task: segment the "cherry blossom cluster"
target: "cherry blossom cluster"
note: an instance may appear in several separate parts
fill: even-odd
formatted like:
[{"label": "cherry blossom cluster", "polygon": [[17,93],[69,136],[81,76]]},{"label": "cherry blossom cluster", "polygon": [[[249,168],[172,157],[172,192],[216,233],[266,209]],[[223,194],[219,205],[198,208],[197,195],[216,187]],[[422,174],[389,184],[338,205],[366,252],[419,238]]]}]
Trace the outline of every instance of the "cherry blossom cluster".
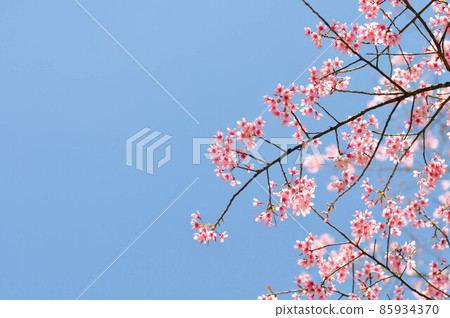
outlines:
[{"label": "cherry blossom cluster", "polygon": [[[266,210],[255,217],[255,222],[258,222],[263,224],[266,226],[270,227],[276,224],[276,222],[277,216],[281,222],[288,218],[288,214],[286,212],[283,208],[273,204],[269,202],[268,204],[267,202],[267,208]],[[263,203],[259,201],[255,198],[254,201],[253,205],[257,207]]]},{"label": "cherry blossom cluster", "polygon": [[317,265],[321,265],[325,261],[323,257],[325,253],[325,248],[328,244],[332,244],[335,240],[327,234],[322,235],[320,238],[310,233],[308,237],[303,241],[296,241],[294,248],[302,252],[301,253],[300,256],[305,255],[303,259],[298,259],[298,265],[304,268],[308,269]]},{"label": "cherry blossom cluster", "polygon": [[446,291],[450,286],[450,275],[446,274],[446,272],[441,270],[436,262],[431,262],[429,266],[429,271],[428,275],[430,278],[430,282],[425,288],[425,294],[436,299],[442,299],[447,298],[443,291]]},{"label": "cherry blossom cluster", "polygon": [[[416,170],[414,174],[416,178],[420,179],[418,183],[422,190],[423,189],[434,190],[436,187],[436,183],[446,172],[447,165],[444,160],[440,156],[436,154],[434,159],[424,168],[422,172],[417,171]],[[421,178],[419,177],[424,176]]]},{"label": "cherry blossom cluster", "polygon": [[416,243],[415,241],[411,241],[413,242],[406,243],[402,246],[395,242],[391,243],[390,249],[387,258],[392,270],[400,274],[404,273],[406,270],[410,275],[416,266],[416,262],[413,258],[417,252]]},{"label": "cherry blossom cluster", "polygon": [[321,22],[316,26],[317,32],[313,32],[309,27],[305,27],[305,36],[310,37],[313,44],[320,48],[323,46],[323,38],[332,38],[332,46],[343,54],[348,54],[351,56],[360,50],[363,44],[368,44],[373,45],[380,44],[389,47],[395,47],[399,42],[401,38],[400,34],[396,33],[384,23],[376,22],[367,23],[363,25],[353,24],[353,23],[349,26],[345,23],[342,24],[334,20],[330,30]]},{"label": "cherry blossom cluster", "polygon": [[201,244],[208,244],[212,241],[223,243],[228,236],[226,231],[222,233],[217,232],[214,226],[210,224],[205,224],[201,218],[199,211],[194,212],[196,213],[191,214],[191,220],[192,230],[197,231],[194,234],[194,240],[197,240]]},{"label": "cherry blossom cluster", "polygon": [[[424,105],[417,107],[416,106],[413,110],[412,117],[412,123],[416,125],[417,126],[423,126],[427,123],[431,106],[427,104],[424,104]],[[406,119],[405,124],[406,127],[410,127],[411,123],[408,119],[407,121]]]},{"label": "cherry blossom cluster", "polygon": [[334,165],[342,174],[342,179],[336,179],[330,184],[330,188],[340,192],[355,182],[357,178],[355,174],[355,166],[364,166],[369,163],[379,141],[379,139],[375,137],[373,132],[370,128],[372,127],[376,129],[380,126],[377,119],[374,115],[371,115],[368,120],[364,120],[361,116],[347,124],[352,129],[350,134],[342,132],[343,140],[347,142],[347,151],[348,152],[334,156]]},{"label": "cherry blossom cluster", "polygon": [[347,279],[351,278],[350,272],[352,268],[351,264],[362,256],[362,252],[356,249],[353,244],[343,244],[336,253],[335,251],[327,252],[328,257],[323,259],[318,265],[320,269],[319,274],[322,280],[331,283],[337,282],[338,283],[344,283]]},{"label": "cherry blossom cluster", "polygon": [[[443,60],[438,55],[433,47],[430,46],[424,49],[425,53],[428,53],[428,57],[424,57],[423,62],[425,67],[430,71],[439,76],[446,72],[445,64]],[[449,51],[450,47],[450,41],[445,41],[444,43],[445,57],[447,61],[450,61],[450,55]]]},{"label": "cherry blossom cluster", "polygon": [[[291,169],[289,167],[289,172],[292,177],[292,180],[283,185],[278,193],[274,191],[278,185],[273,182],[270,183],[271,189],[275,198],[277,198],[277,205],[270,202],[266,204],[267,207],[265,211],[255,217],[255,221],[270,227],[275,224],[277,218],[282,221],[288,218],[288,212],[290,209],[292,213],[297,216],[305,216],[310,213],[311,209],[315,204],[311,201],[315,196],[314,192],[317,186],[314,178],[308,178],[308,176],[299,177],[299,172],[295,167]],[[254,206],[259,207],[262,203],[258,199],[254,199]]]},{"label": "cherry blossom cluster", "polygon": [[[433,214],[435,218],[442,219],[442,221],[446,223],[447,227],[450,222],[450,191],[447,191],[439,197],[440,202],[442,202],[442,204],[438,206]],[[444,182],[442,183],[446,184],[450,183],[450,182]],[[444,188],[445,190],[445,185]]]},{"label": "cherry blossom cluster", "polygon": [[371,184],[370,186],[370,179],[368,178],[365,179],[367,180],[363,180],[361,186],[363,189],[364,187],[364,192],[361,196],[361,198],[364,202],[366,206],[370,208],[375,206],[375,203],[373,199],[371,199],[372,196],[374,192],[374,188]]},{"label": "cherry blossom cluster", "polygon": [[393,292],[395,296],[394,296],[393,300],[403,300],[404,295],[405,293],[405,289],[403,287],[399,286],[396,285]]},{"label": "cherry blossom cluster", "polygon": [[[334,289],[332,286],[326,287],[320,284],[316,284],[308,273],[304,273],[295,278],[295,282],[299,288],[299,292],[303,294],[308,300],[323,300],[327,299],[334,294]],[[294,294],[294,299],[300,299],[300,295]]]},{"label": "cherry blossom cluster", "polygon": [[373,237],[378,231],[380,227],[378,223],[373,219],[372,212],[366,210],[365,212],[356,211],[355,219],[350,222],[351,224],[352,234],[357,241],[365,240]]},{"label": "cherry blossom cluster", "polygon": [[[410,162],[413,158],[413,152],[410,148],[412,139],[404,133],[397,136],[390,136],[386,138],[385,145],[381,149],[379,158],[387,157],[391,161],[397,164],[400,160],[401,156],[405,162]],[[406,154],[404,154],[406,150]]]},{"label": "cherry blossom cluster", "polygon": [[[298,119],[293,119],[297,110],[299,110],[302,116],[314,117],[318,121],[323,115],[314,108],[320,97],[331,95],[337,90],[342,90],[348,87],[350,76],[341,77],[336,75],[336,71],[341,67],[343,61],[336,58],[333,60],[329,59],[325,61],[319,70],[315,67],[309,69],[309,84],[305,87],[292,84],[290,88],[285,89],[280,83],[274,91],[274,97],[264,96],[264,102],[268,107],[269,112],[271,112],[275,118],[281,118],[281,125],[288,125],[292,126],[298,130],[298,140],[306,131],[299,124]],[[293,103],[293,99],[296,94],[303,95],[300,101],[302,108],[298,108],[298,104]]]},{"label": "cherry blossom cluster", "polygon": [[[310,213],[311,209],[314,205],[311,200],[315,197],[314,193],[317,186],[314,178],[309,178],[306,176],[303,177],[299,177],[294,179],[288,187],[283,187],[279,192],[273,193],[278,199],[279,197],[280,207],[283,210],[288,209],[292,209],[292,213],[297,216],[301,215],[305,216]],[[300,173],[297,170],[291,169],[291,174],[294,176]]]},{"label": "cherry blossom cluster", "polygon": [[445,29],[448,25],[450,22],[450,10],[449,6],[442,2],[436,1],[432,3],[432,7],[436,14],[435,17],[430,17],[429,21],[429,25],[432,27],[436,27],[440,26],[440,27]]},{"label": "cherry blossom cluster", "polygon": [[378,12],[380,8],[380,4],[385,1],[379,0],[359,0],[359,11],[365,13],[365,18],[369,20],[372,20],[377,18]]},{"label": "cherry blossom cluster", "polygon": [[432,224],[429,222],[417,217],[419,213],[423,213],[426,209],[428,207],[428,203],[429,199],[421,192],[419,192],[414,195],[418,198],[410,201],[410,204],[406,206],[406,207],[403,211],[405,215],[411,223],[411,227],[419,229],[420,228],[429,228]]},{"label": "cherry blossom cluster", "polygon": [[[429,271],[426,276],[430,278],[426,283],[424,290],[423,295],[417,295],[417,299],[429,299],[424,297],[425,296],[429,297],[433,299],[444,299],[448,298],[447,290],[450,286],[450,276],[446,272],[442,270],[437,262],[432,262],[428,265]],[[420,288],[423,284],[422,282],[418,282],[416,287]],[[445,261],[439,265],[446,265]]]},{"label": "cherry blossom cluster", "polygon": [[[376,19],[380,10],[381,6],[381,4],[385,2],[385,0],[359,0],[359,11],[365,13],[365,18],[369,20],[371,20]],[[394,8],[400,6],[404,6],[404,3],[400,0],[389,0],[389,1]],[[389,17],[391,13],[392,12],[387,11],[389,12],[385,12]]]},{"label": "cherry blossom cluster", "polygon": [[259,300],[278,300],[276,296],[272,295],[261,295],[263,296],[259,296],[258,299]]},{"label": "cherry blossom cluster", "polygon": [[[335,91],[346,89],[349,83],[350,77],[346,76],[345,77],[337,76],[336,72],[341,66],[343,61],[336,58],[333,60],[329,59],[325,61],[320,69],[314,67],[309,70],[309,84],[305,87],[292,84],[290,88],[285,88],[280,83],[274,91],[274,97],[266,95],[263,102],[268,106],[268,111],[272,113],[275,118],[281,118],[281,125],[286,125],[293,126],[297,131],[293,137],[301,140],[306,131],[304,127],[301,127],[295,114],[299,109],[302,116],[313,117],[318,120],[324,116],[316,110],[315,106],[321,97],[332,95]],[[297,93],[303,97],[300,100],[300,107],[292,101]]]},{"label": "cherry blossom cluster", "polygon": [[382,288],[380,287],[378,282],[383,282],[385,283],[388,278],[385,276],[381,266],[373,263],[374,262],[365,261],[364,265],[363,265],[361,270],[356,270],[355,277],[359,283],[360,289],[362,292],[362,298],[366,298],[370,300],[378,299],[378,296],[381,294]]},{"label": "cherry blossom cluster", "polygon": [[[212,163],[218,167],[214,171],[218,177],[220,177],[232,186],[234,186],[241,183],[233,176],[233,170],[243,161],[249,157],[246,151],[254,148],[256,144],[256,140],[264,135],[264,126],[266,122],[260,117],[251,123],[244,118],[242,120],[237,122],[237,128],[233,129],[228,129],[228,134],[224,136],[223,132],[219,131],[217,133],[214,137],[214,144],[213,142],[208,149]],[[246,169],[252,169],[253,165],[246,165]]]},{"label": "cherry blossom cluster", "polygon": [[408,218],[410,222],[411,221],[415,220],[415,216],[414,210],[408,209],[404,210],[393,200],[388,200],[382,212],[382,216],[387,221],[379,226],[384,231],[382,237],[387,237],[390,233],[394,236],[399,236],[402,234],[401,229],[405,227],[408,223]]}]

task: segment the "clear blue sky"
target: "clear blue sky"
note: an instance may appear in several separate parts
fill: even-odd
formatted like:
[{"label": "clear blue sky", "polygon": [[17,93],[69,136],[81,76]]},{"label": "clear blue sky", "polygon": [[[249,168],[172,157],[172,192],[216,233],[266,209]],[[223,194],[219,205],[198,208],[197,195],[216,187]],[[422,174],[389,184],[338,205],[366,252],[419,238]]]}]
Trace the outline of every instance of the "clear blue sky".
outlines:
[{"label": "clear blue sky", "polygon": [[[254,196],[265,200],[265,193],[255,184],[237,200],[228,216],[224,227],[230,234],[229,240],[221,246],[199,247],[193,240],[189,222],[191,213],[197,209],[211,222],[220,214],[235,190],[216,178],[211,164],[204,160],[201,165],[192,166],[192,137],[211,137],[217,130],[232,126],[242,117],[253,119],[264,110],[261,96],[271,92],[278,82],[289,85],[320,53],[303,35],[303,27],[316,24],[316,20],[298,0],[250,1],[155,1],[79,0],[86,8],[201,124],[194,122],[73,0],[11,1],[0,2],[0,85],[0,138],[3,151],[0,160],[0,248],[0,299],[74,299],[102,273],[146,227],[156,219],[189,184],[200,178],[81,298],[90,299],[253,299],[266,291],[265,284],[270,283],[277,291],[294,287],[293,278],[300,273],[293,244],[307,235],[290,219],[276,228],[267,229],[253,221],[258,211],[250,205]],[[152,176],[125,165],[125,140],[146,126],[172,136],[171,142],[173,159]],[[358,15],[353,0],[350,9],[329,0],[312,2],[329,17],[336,17],[341,21],[353,21]],[[365,105],[350,106],[338,98],[334,110],[340,114]],[[312,218],[300,221],[311,232],[322,226]],[[272,131],[277,138],[287,135],[277,128]],[[324,190],[319,190],[317,204],[323,203]],[[323,188],[328,178],[326,174],[319,179]],[[323,57],[333,57],[337,54],[330,49]],[[365,83],[375,84],[374,78],[364,78]],[[298,82],[306,83],[305,75]]]}]

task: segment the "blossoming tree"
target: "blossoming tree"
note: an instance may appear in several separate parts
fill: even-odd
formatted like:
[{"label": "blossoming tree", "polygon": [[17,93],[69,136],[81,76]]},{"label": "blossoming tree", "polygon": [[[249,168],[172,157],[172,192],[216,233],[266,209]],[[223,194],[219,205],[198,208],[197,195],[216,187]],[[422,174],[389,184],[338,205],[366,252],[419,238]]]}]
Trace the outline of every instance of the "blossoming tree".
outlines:
[{"label": "blossoming tree", "polygon": [[[284,150],[265,137],[266,122],[261,116],[254,121],[240,120],[236,127],[216,134],[209,150],[217,176],[238,189],[214,223],[204,222],[198,211],[192,214],[193,238],[201,243],[222,242],[229,236],[220,229],[235,200],[253,181],[264,180],[268,199],[254,199],[253,205],[259,210],[255,220],[269,227],[290,217],[316,218],[328,228],[327,233],[311,233],[294,245],[300,256],[298,264],[302,269],[292,290],[275,292],[268,285],[268,292],[259,299],[276,299],[282,295],[290,295],[295,299],[403,299],[407,297],[422,299],[442,299],[450,297],[449,233],[450,211],[450,181],[446,180],[450,118],[450,83],[446,74],[450,71],[450,41],[446,40],[450,21],[450,7],[446,0],[433,0],[421,3],[417,0],[358,0],[362,23],[343,23],[326,20],[307,0],[301,0],[320,21],[315,28],[305,27],[305,34],[320,50],[325,43],[338,51],[339,56],[309,69],[309,83],[299,86],[294,83],[288,87],[278,84],[272,96],[264,96],[264,102],[273,117],[272,122],[284,125],[297,144]],[[356,113],[333,112],[333,108],[325,105],[333,102],[332,96],[340,94],[365,96],[367,100]],[[339,223],[339,203],[350,192],[361,196],[360,207],[352,211],[353,217],[346,227]],[[379,78],[379,85],[365,90],[352,89],[351,74],[375,71]],[[267,162],[252,155],[251,151],[260,140],[281,151],[281,155]],[[328,184],[319,184],[311,175],[320,171],[326,162],[331,162],[334,174]],[[310,146],[327,155],[309,155],[301,159],[298,165],[286,167],[281,162],[288,156],[301,156]],[[327,187],[330,197],[317,201],[314,195],[318,187]],[[326,122],[319,131],[311,131],[309,124],[313,121]],[[405,41],[404,36],[407,31],[415,34],[415,41]],[[382,170],[382,178],[369,178],[370,172]],[[400,183],[411,185],[408,190],[400,191]]]}]

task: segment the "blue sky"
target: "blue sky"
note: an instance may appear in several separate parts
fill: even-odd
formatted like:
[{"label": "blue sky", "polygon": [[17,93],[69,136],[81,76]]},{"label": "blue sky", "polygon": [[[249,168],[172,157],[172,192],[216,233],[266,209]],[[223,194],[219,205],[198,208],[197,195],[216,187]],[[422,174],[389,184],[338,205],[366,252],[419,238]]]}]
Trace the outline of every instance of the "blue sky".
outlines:
[{"label": "blue sky", "polygon": [[[74,1],[2,1],[0,5],[0,58],[1,64],[0,125],[3,153],[0,159],[1,190],[0,211],[0,243],[2,254],[0,265],[0,299],[75,299],[199,176],[199,180],[134,244],[80,299],[253,299],[266,291],[265,284],[269,283],[277,290],[290,289],[300,270],[296,264],[295,240],[304,238],[306,233],[294,222],[288,220],[276,228],[267,229],[253,222],[258,211],[251,206],[253,196],[265,199],[265,192],[253,184],[233,205],[224,227],[231,236],[222,246],[199,247],[193,240],[189,222],[191,213],[198,209],[206,219],[213,221],[222,212],[234,190],[215,177],[212,165],[204,159],[201,165],[192,165],[192,137],[210,137],[219,129],[226,129],[243,117],[253,119],[265,109],[261,99],[280,82],[289,85],[321,53],[303,35],[303,27],[317,24],[315,19],[299,1],[155,1],[79,0],[82,5],[201,123],[194,122]],[[171,136],[172,160],[151,175],[125,165],[125,140],[146,126]],[[326,16],[352,22],[359,14],[353,4],[349,9],[332,1],[312,1]],[[338,98],[334,107],[337,112],[361,108]],[[301,219],[302,224],[311,231],[322,228],[316,219]],[[284,137],[283,129],[271,128],[274,136]],[[324,203],[325,190],[318,190],[318,203]],[[368,76],[361,82],[374,84],[377,78]],[[322,58],[333,57],[337,54],[330,49]],[[326,174],[318,179],[324,185],[328,178]],[[306,83],[304,75],[298,83]],[[163,157],[163,149],[155,155]]]}]

